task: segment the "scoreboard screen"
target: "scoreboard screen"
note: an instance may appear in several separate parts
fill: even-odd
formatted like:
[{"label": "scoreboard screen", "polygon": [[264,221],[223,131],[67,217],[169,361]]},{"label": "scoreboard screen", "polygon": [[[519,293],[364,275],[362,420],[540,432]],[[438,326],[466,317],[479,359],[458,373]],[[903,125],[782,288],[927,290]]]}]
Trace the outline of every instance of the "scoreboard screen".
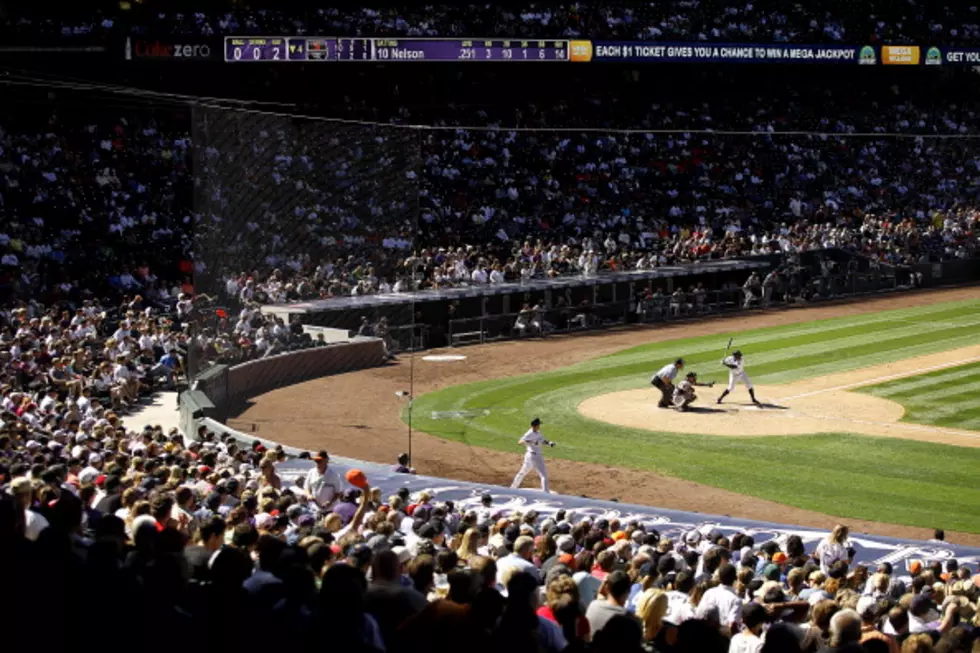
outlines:
[{"label": "scoreboard screen", "polygon": [[[232,36],[224,38],[224,61],[229,62],[444,62],[511,62],[685,63],[810,64],[917,66],[976,65],[980,62],[980,48],[930,47],[911,45],[788,44],[620,41],[616,42],[552,39],[504,39],[382,38],[262,36]],[[145,43],[138,39],[133,46],[127,38],[126,59],[168,56],[190,58],[210,57],[210,47],[206,55],[198,56],[195,47],[204,51],[205,45]]]},{"label": "scoreboard screen", "polygon": [[528,61],[551,62],[570,60],[570,42],[566,40],[452,39],[348,38],[310,37],[226,37],[224,43],[224,56],[226,62],[287,62],[296,61],[309,62],[344,61],[367,62],[435,61]]}]

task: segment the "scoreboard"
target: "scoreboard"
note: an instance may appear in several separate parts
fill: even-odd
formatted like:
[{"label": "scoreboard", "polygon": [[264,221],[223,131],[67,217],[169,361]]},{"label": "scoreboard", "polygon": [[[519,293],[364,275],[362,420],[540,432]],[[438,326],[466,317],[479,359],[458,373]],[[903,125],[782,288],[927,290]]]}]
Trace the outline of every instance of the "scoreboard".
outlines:
[{"label": "scoreboard", "polygon": [[[620,41],[616,42],[559,39],[407,38],[257,36],[230,36],[223,39],[223,58],[225,62],[461,62],[512,62],[701,63],[795,64],[819,64],[915,66],[980,65],[980,47],[960,48],[937,46],[900,45],[788,44]],[[126,59],[181,58],[187,60],[217,59],[217,40],[208,43],[170,43],[156,39],[126,38]]]},{"label": "scoreboard", "polygon": [[284,37],[226,37],[224,41],[224,57],[226,62],[315,62],[338,61],[371,62],[430,61],[530,61],[553,62],[570,60],[570,40],[459,39]]}]

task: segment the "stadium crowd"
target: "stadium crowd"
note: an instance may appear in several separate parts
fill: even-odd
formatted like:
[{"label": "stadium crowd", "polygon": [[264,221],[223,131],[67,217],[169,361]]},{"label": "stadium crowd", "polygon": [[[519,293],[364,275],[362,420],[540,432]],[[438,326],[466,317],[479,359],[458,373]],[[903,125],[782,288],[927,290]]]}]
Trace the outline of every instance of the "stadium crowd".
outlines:
[{"label": "stadium crowd", "polygon": [[[906,569],[855,564],[847,527],[839,526],[813,547],[797,536],[757,543],[751,535],[702,529],[671,538],[644,524],[559,511],[550,517],[495,506],[491,495],[466,508],[403,489],[386,498],[353,469],[343,477],[333,469],[327,451],[301,455],[311,461],[308,472],[281,477],[276,468],[285,453],[200,430],[194,441],[152,425],[137,433],[124,431],[114,418],[65,417],[58,397],[23,415],[13,411],[18,398],[6,393],[0,439],[0,472],[5,488],[0,505],[5,588],[18,598],[5,612],[22,634],[30,623],[58,623],[44,638],[49,646],[69,645],[103,616],[112,614],[112,636],[155,650],[173,647],[158,631],[176,632],[202,650],[218,647],[318,647],[340,651],[434,651],[465,643],[468,650],[653,652],[974,652],[980,576],[955,561],[912,561]],[[402,456],[395,471],[412,473]]]},{"label": "stadium crowd", "polygon": [[[482,108],[446,106],[436,115],[406,109],[386,118],[400,123],[422,115],[439,127],[407,140],[403,128],[309,126],[292,131],[248,113],[237,114],[233,144],[194,140],[188,114],[92,105],[36,112],[13,101],[0,108],[0,554],[14,644],[24,637],[54,650],[94,633],[97,644],[173,649],[172,632],[199,649],[312,646],[345,651],[420,651],[464,645],[473,650],[558,651],[969,651],[973,645],[980,578],[954,562],[911,565],[909,578],[886,563],[873,570],[854,564],[842,526],[809,552],[798,538],[757,545],[749,535],[693,531],[672,539],[640,524],[561,513],[549,518],[496,508],[488,495],[472,510],[401,491],[392,496],[353,486],[331,469],[327,451],[307,455],[315,466],[304,478],[285,480],[276,473],[286,454],[202,431],[195,440],[151,425],[135,433],[121,422],[149,392],[178,385],[191,357],[230,362],[316,344],[299,327],[258,311],[261,303],[647,268],[706,259],[842,248],[891,266],[976,256],[980,160],[966,136],[977,135],[976,115],[969,103],[927,107],[904,100],[851,112],[848,97],[828,95],[818,107],[787,95],[728,107],[724,95],[709,105],[664,104],[632,109],[594,98],[572,111],[565,103],[533,105],[502,117]],[[978,37],[975,6],[903,2],[828,5],[821,13],[801,4],[715,2],[706,14],[696,0],[657,3],[543,4],[518,12],[499,5],[290,12],[247,8],[224,13],[114,11],[85,20],[6,11],[4,36],[267,33],[554,36],[696,40],[966,42]],[[585,131],[595,126],[675,130],[658,134]],[[508,130],[510,123],[534,129],[568,125],[572,131]],[[745,130],[739,137],[712,134],[717,129]],[[798,127],[822,133],[779,135]]]},{"label": "stadium crowd", "polygon": [[[51,302],[89,292],[139,293],[148,306],[172,306],[180,293],[193,294],[192,276],[213,276],[212,293],[230,292],[263,301],[366,294],[646,268],[709,259],[796,252],[833,247],[860,253],[880,264],[897,266],[976,256],[980,164],[969,140],[931,136],[977,133],[974,112],[956,105],[932,112],[901,102],[881,122],[925,137],[850,137],[863,119],[823,121],[824,134],[780,136],[782,109],[735,115],[722,109],[654,106],[634,119],[645,128],[691,129],[669,134],[568,131],[511,131],[477,109],[468,122],[489,125],[481,130],[448,127],[462,115],[447,109],[444,129],[426,131],[419,140],[402,129],[309,123],[297,131],[284,130],[261,116],[243,115],[236,138],[249,141],[253,156],[243,158],[238,147],[191,142],[189,118],[86,110],[4,118],[0,125],[0,200],[8,218],[0,228],[0,286],[8,297],[35,297]],[[560,104],[523,121],[529,128],[560,124],[569,111]],[[732,136],[704,132],[723,121],[737,127],[752,124],[754,135]],[[790,114],[799,106],[783,99]]]},{"label": "stadium crowd", "polygon": [[698,0],[670,0],[662,2],[538,2],[529,4],[495,3],[416,5],[383,2],[370,7],[287,5],[280,3],[254,3],[250,8],[230,7],[226,10],[201,11],[201,6],[145,3],[120,3],[100,12],[82,8],[50,15],[44,6],[25,6],[10,12],[1,24],[8,33],[29,35],[48,34],[63,37],[104,37],[116,33],[202,35],[230,35],[235,34],[286,35],[441,37],[581,38],[604,40],[635,40],[794,43],[915,43],[923,45],[974,44],[980,36],[980,20],[976,6],[969,3],[928,3],[911,0],[865,2],[859,7],[847,2],[835,1],[812,5],[740,0],[705,2]]}]

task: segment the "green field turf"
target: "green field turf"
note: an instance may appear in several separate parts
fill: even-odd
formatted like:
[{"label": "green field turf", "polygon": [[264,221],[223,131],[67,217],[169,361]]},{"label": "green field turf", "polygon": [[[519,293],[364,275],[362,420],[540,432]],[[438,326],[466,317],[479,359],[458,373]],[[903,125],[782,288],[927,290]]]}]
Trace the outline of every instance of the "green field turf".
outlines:
[{"label": "green field turf", "polygon": [[[582,417],[575,407],[588,396],[649,386],[649,378],[656,369],[681,354],[704,380],[728,380],[719,362],[730,334],[736,337],[735,346],[746,354],[747,370],[756,384],[784,383],[976,344],[980,335],[980,301],[973,300],[727,334],[653,343],[550,372],[455,386],[422,396],[414,402],[413,427],[433,435],[492,449],[521,452],[516,442],[532,416],[542,417],[545,435],[559,443],[547,456],[653,471],[833,515],[920,526],[980,532],[980,492],[974,481],[980,458],[980,449],[835,433],[787,437],[739,438],[654,432],[615,426]],[[630,488],[623,487],[619,500],[630,501]],[[746,399],[740,386],[733,399]]]},{"label": "green field turf", "polygon": [[862,389],[866,393],[898,402],[906,408],[905,421],[961,429],[980,430],[980,362],[978,362],[897,380]]}]

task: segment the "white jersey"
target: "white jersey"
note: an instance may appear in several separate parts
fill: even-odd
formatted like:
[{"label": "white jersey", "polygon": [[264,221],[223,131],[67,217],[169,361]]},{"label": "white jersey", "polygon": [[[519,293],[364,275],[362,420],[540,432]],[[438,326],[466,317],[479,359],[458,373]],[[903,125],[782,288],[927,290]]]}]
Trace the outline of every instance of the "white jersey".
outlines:
[{"label": "white jersey", "polygon": [[520,443],[525,445],[527,454],[530,455],[537,456],[541,455],[541,448],[545,441],[545,439],[540,432],[536,431],[532,428],[525,433],[519,441]]},{"label": "white jersey", "polygon": [[[729,356],[723,359],[722,364],[729,368],[731,373],[737,376],[741,376],[745,374],[745,360],[744,356],[738,359],[733,356]],[[730,367],[734,365],[734,369]]]},{"label": "white jersey", "polygon": [[659,370],[654,376],[654,378],[660,378],[672,382],[677,375],[679,371],[676,364],[668,364]]}]

